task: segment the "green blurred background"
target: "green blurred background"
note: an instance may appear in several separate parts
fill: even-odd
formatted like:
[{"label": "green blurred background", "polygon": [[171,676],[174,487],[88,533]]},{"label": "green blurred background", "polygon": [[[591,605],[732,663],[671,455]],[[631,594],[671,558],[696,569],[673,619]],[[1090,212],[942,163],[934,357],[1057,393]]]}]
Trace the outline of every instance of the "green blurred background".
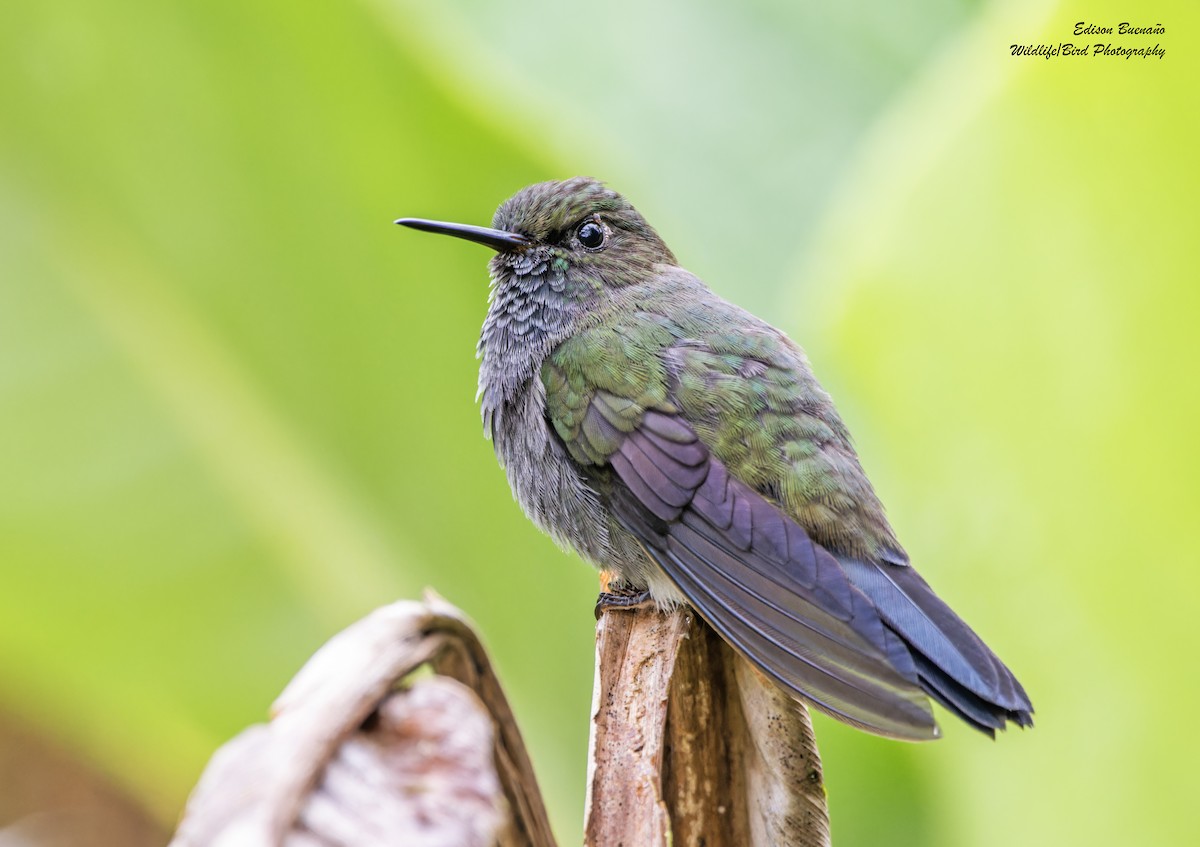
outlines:
[{"label": "green blurred background", "polygon": [[[926,576],[1017,670],[1038,707],[1038,728],[991,742],[946,719],[944,741],[916,747],[871,738],[818,717],[837,845],[1183,844],[1200,842],[1194,719],[1200,700],[1197,309],[1200,94],[1196,4],[880,2],[811,5],[779,0],[580,4],[500,2],[65,1],[7,4],[0,16],[0,780],[0,828],[41,809],[123,806],[145,811],[144,844],[163,838],[213,749],[264,713],[285,682],[325,638],[377,605],[434,587],[479,622],[514,700],[563,844],[580,840],[591,680],[594,573],[539,535],[520,513],[480,431],[473,348],[486,305],[486,250],[395,229],[401,214],[486,223],[500,201],[528,182],[586,173],[604,178],[638,205],[692,271],[801,340],[841,407],[902,539]],[[1093,40],[1165,46],[1165,59],[1012,58],[1009,44]],[[1163,24],[1163,36],[1074,38],[1075,21],[1111,24]]]}]

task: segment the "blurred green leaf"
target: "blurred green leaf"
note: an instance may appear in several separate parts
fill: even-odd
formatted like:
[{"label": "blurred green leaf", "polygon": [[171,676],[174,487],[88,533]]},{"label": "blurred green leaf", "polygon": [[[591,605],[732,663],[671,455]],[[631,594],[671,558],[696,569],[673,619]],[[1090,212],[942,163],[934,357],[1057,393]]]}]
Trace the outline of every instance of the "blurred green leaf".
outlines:
[{"label": "blurred green leaf", "polygon": [[1058,842],[1135,831],[1083,808],[1110,767],[1138,781],[1129,801],[1168,835],[1187,802],[1156,787],[1177,739],[1152,727],[1197,698],[1175,648],[1197,646],[1182,605],[1196,587],[1185,544],[1196,499],[1187,497],[1195,398],[1179,369],[1193,362],[1194,291],[1185,283],[1196,173],[1173,170],[1196,145],[1196,75],[1186,76],[1185,13],[1164,9],[1169,57],[1161,66],[1092,59],[1080,66],[1010,58],[1007,44],[1065,34],[1084,11],[937,2],[810,7],[778,1],[603,5],[372,2],[320,4],[68,2],[6,8],[0,42],[0,704],[106,767],[169,823],[212,749],[264,711],[285,680],[324,638],[368,609],[431,584],[478,619],[512,694],[564,842],[579,830],[591,671],[593,574],[527,525],[479,432],[473,350],[486,299],[485,251],[395,231],[391,219],[411,214],[480,223],[521,184],[582,172],[604,177],[641,207],[685,262],[722,293],[780,323],[781,303],[804,296],[804,340],[842,405],[904,537],[932,580],[1026,677],[1040,711],[1037,731],[990,746],[951,727],[947,743],[915,749],[821,724],[838,843]]}]

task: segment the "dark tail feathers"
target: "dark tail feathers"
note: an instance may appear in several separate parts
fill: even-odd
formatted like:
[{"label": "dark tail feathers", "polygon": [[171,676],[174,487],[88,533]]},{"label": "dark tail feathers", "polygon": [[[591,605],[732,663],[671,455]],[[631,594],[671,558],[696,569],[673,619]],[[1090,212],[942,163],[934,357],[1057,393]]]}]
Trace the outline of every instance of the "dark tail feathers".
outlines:
[{"label": "dark tail feathers", "polygon": [[930,696],[971,725],[991,736],[1011,722],[1023,727],[1032,726],[1033,707],[1027,695],[1012,673],[969,627],[938,597],[916,571],[908,565],[868,563],[839,556],[839,561],[852,582],[872,601],[884,622],[903,639],[912,652],[922,686]]}]

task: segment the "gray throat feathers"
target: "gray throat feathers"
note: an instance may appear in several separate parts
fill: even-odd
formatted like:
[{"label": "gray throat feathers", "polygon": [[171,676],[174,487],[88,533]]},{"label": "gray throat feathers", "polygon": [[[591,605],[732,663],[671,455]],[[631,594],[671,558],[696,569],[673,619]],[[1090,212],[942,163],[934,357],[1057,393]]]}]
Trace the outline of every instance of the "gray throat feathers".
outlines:
[{"label": "gray throat feathers", "polygon": [[518,393],[532,388],[531,381],[538,381],[541,365],[556,346],[570,336],[573,313],[577,308],[566,297],[567,278],[564,269],[552,267],[553,257],[549,248],[538,248],[515,255],[500,254],[491,263],[492,280],[488,312],[477,347],[477,356],[481,361],[478,388],[486,434],[494,439],[499,417],[517,398]]},{"label": "gray throat feathers", "polygon": [[490,304],[477,349],[480,360],[479,391],[485,434],[490,438],[517,501],[532,521],[564,548],[574,550],[601,568],[612,561],[609,514],[548,425],[545,413],[545,389],[539,374],[544,360],[578,327],[582,304],[569,293],[565,269],[556,267],[549,249],[539,248],[515,255],[502,255],[493,260]]}]

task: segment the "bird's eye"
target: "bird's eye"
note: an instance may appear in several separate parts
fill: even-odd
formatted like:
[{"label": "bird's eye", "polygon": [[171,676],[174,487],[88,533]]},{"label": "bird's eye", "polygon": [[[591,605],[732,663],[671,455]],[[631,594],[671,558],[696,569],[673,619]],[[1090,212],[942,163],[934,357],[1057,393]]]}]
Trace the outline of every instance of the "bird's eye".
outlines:
[{"label": "bird's eye", "polygon": [[576,235],[581,245],[587,250],[591,251],[598,250],[604,247],[607,237],[607,233],[603,225],[594,220],[587,220],[581,224],[577,230]]}]

